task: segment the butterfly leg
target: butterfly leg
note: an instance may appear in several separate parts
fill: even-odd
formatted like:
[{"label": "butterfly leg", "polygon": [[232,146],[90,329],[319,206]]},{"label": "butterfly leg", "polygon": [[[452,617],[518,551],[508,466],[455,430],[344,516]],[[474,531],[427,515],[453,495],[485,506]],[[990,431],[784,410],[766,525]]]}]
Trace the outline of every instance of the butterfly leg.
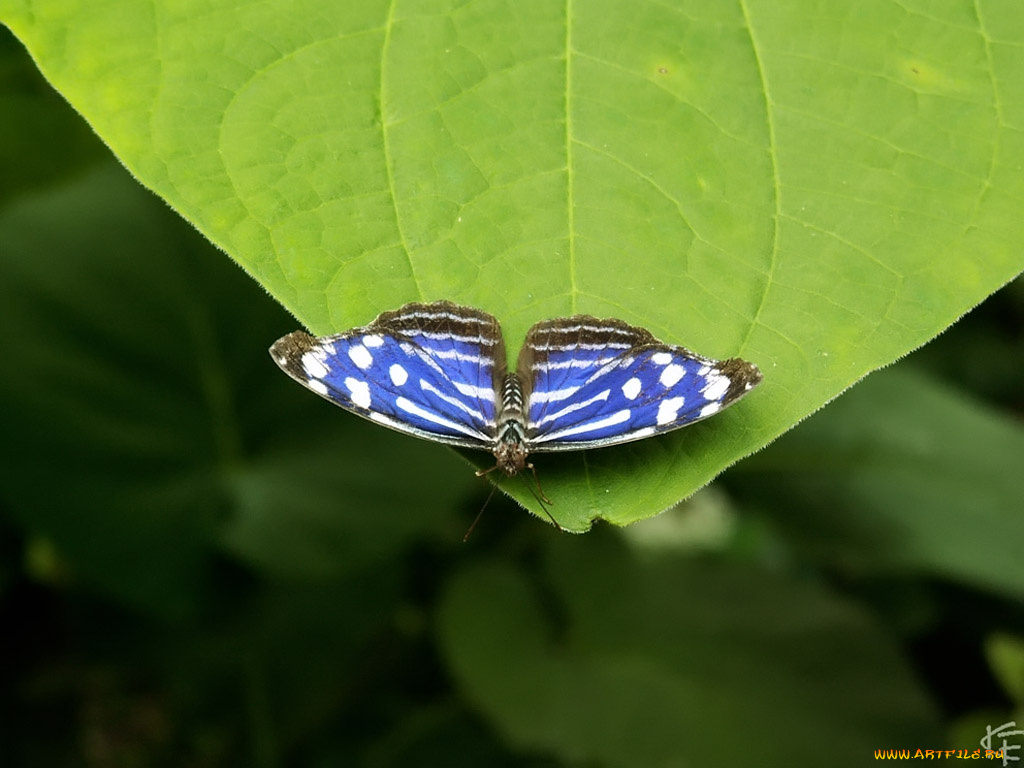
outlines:
[{"label": "butterfly leg", "polygon": [[[530,485],[524,476],[521,480],[526,483],[526,487],[529,488],[529,491],[540,504],[545,513],[557,529],[564,534],[565,530],[548,508],[548,504],[553,504],[553,502],[545,496],[540,484],[537,485],[537,490],[534,490],[534,486]],[[538,490],[540,490],[540,497],[538,494]],[[536,472],[534,478],[537,479]]]},{"label": "butterfly leg", "polygon": [[[530,491],[540,503],[546,514],[554,525],[560,531],[565,531],[558,522],[551,514],[546,505],[554,504],[551,500],[546,497],[541,488],[535,467],[531,462],[524,465],[533,472],[536,489],[527,482],[527,487]],[[485,476],[502,466],[497,464],[489,469],[476,471],[476,476],[481,477]],[[475,521],[470,530],[476,525]]]},{"label": "butterfly leg", "polygon": [[525,466],[530,469],[533,474],[536,487],[536,492],[527,482],[527,486],[541,504],[542,507],[549,518],[555,526],[560,532],[564,532],[564,530],[557,520],[553,517],[545,504],[550,505],[554,503],[546,497],[540,485],[538,476],[535,468],[532,463],[527,463]]},{"label": "butterfly leg", "polygon": [[549,511],[546,504],[552,504],[551,500],[547,499],[540,487],[535,470],[531,464],[526,465],[534,472],[534,477],[537,488],[536,492],[534,489],[524,477],[523,479],[531,493],[535,496],[547,515],[554,525],[560,532],[565,532],[562,527]]},{"label": "butterfly leg", "polygon": [[478,477],[483,477],[500,468],[500,464],[495,464],[495,465],[485,470],[477,470],[474,475]]},{"label": "butterfly leg", "polygon": [[539,478],[535,466],[531,463],[529,463],[525,466],[530,469],[533,474],[534,480],[539,497],[539,499],[548,504],[553,506],[553,503],[544,493],[539,482]]}]

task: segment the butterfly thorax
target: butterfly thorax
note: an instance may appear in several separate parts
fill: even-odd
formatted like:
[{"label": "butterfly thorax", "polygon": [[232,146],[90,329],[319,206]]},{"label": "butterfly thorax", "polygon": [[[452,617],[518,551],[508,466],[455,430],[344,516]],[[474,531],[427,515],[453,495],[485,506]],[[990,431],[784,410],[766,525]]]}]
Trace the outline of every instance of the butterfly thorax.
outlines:
[{"label": "butterfly thorax", "polygon": [[504,378],[501,385],[498,415],[498,439],[493,450],[499,468],[509,476],[515,475],[525,467],[528,453],[524,431],[523,399],[523,390],[521,381],[515,373],[507,373]]}]

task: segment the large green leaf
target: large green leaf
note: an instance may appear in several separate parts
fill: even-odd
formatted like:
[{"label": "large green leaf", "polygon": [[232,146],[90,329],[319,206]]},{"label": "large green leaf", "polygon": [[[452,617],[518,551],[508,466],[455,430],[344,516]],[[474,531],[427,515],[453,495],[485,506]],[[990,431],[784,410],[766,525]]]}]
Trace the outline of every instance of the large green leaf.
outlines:
[{"label": "large green leaf", "polygon": [[[502,320],[513,351],[532,322],[572,311],[614,315],[711,356],[744,355],[766,372],[762,390],[712,422],[646,443],[542,463],[544,486],[564,527],[582,531],[595,516],[622,523],[651,515],[694,490],[736,459],[762,446],[863,376],[925,342],[1021,270],[1024,88],[1024,9],[1018,3],[872,0],[714,3],[694,2],[371,2],[231,0],[0,0],[0,18],[20,37],[54,86],[78,109],[130,170],[241,264],[315,333],[342,330],[411,299],[449,298],[491,310]],[[523,485],[507,483],[509,491],[533,505]]]}]

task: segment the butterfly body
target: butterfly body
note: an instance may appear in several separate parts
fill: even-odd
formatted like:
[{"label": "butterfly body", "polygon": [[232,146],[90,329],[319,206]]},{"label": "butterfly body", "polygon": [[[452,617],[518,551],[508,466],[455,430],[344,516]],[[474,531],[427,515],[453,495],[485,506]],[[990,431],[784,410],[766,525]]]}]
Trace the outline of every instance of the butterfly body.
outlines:
[{"label": "butterfly body", "polygon": [[347,410],[398,431],[441,443],[490,450],[503,473],[513,476],[526,467],[531,453],[597,448],[644,438],[700,421],[738,400],[762,380],[757,367],[738,358],[722,361],[705,358],[680,347],[663,344],[645,330],[620,321],[582,315],[539,322],[529,330],[514,371],[508,371],[504,341],[498,320],[484,312],[445,301],[411,304],[381,315],[370,325],[320,339],[300,331],[284,336],[269,350],[276,363],[295,380]]},{"label": "butterfly body", "polygon": [[529,452],[524,426],[525,420],[523,412],[523,385],[518,375],[514,373],[507,373],[502,381],[500,404],[497,421],[498,429],[498,440],[492,451],[497,463],[496,466],[510,476],[515,475],[525,467]]}]

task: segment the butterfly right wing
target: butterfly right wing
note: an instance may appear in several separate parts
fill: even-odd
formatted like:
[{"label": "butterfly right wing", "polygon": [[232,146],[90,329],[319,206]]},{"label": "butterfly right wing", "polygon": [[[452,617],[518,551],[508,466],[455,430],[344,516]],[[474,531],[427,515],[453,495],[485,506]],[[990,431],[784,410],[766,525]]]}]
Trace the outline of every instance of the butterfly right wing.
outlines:
[{"label": "butterfly right wing", "polygon": [[526,436],[530,451],[563,451],[610,446],[677,429],[708,417],[733,404],[756,386],[763,379],[756,366],[740,359],[714,360],[697,355],[684,348],[663,344],[644,329],[613,319],[576,316],[540,322],[529,331],[519,359],[518,374],[524,385],[527,408]]},{"label": "butterfly right wing", "polygon": [[505,376],[505,350],[498,320],[484,312],[442,301],[428,304],[413,303],[379,316],[371,325],[320,339],[298,330],[278,340],[269,350],[274,361],[293,379],[346,410],[383,425],[414,436],[453,445],[490,449],[497,437],[495,383]]}]

